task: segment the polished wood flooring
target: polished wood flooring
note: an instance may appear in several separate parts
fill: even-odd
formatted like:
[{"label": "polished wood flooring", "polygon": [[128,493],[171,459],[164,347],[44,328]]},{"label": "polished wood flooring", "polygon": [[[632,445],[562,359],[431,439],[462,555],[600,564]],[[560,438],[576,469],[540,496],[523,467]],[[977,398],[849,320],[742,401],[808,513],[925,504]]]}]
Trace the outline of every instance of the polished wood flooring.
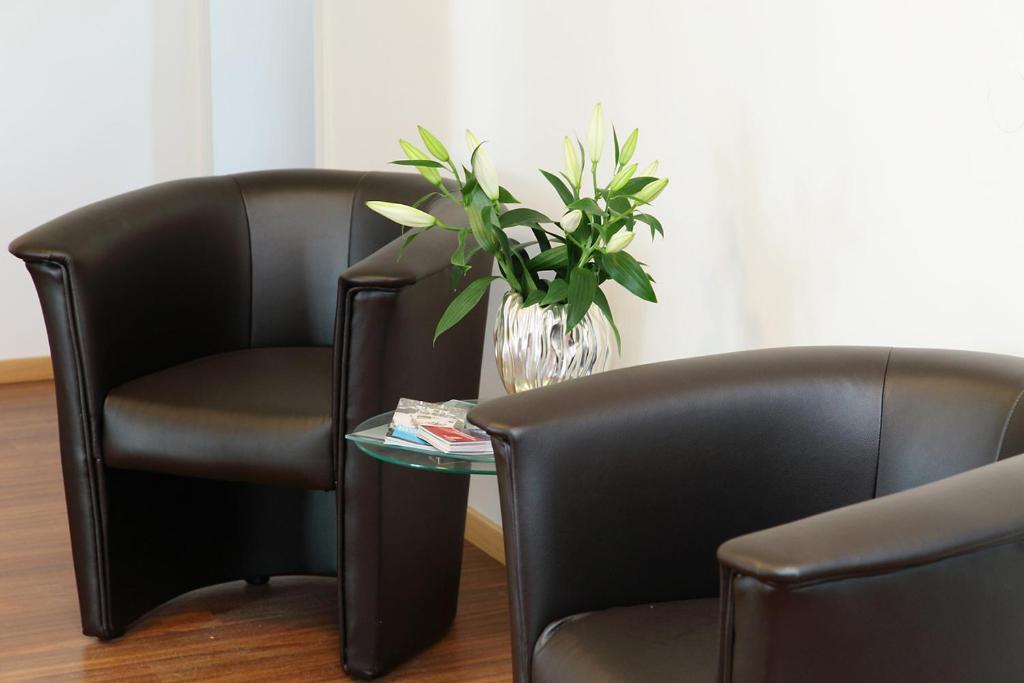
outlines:
[{"label": "polished wood flooring", "polygon": [[[185,595],[151,613],[121,638],[105,644],[81,635],[59,463],[53,383],[41,382],[0,386],[0,681],[321,681],[346,679],[339,665],[335,589],[331,579],[289,577],[273,579],[268,586],[254,587],[240,582],[211,587]],[[458,614],[453,629],[445,639],[380,681],[438,682],[447,681],[509,681],[511,674],[504,567],[467,543]]]}]

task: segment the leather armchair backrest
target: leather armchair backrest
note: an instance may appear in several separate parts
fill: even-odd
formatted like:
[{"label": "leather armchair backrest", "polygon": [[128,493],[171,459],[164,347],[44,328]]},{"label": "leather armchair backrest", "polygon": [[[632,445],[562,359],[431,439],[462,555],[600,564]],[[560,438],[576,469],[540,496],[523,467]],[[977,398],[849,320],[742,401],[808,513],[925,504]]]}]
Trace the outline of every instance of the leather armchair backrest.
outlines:
[{"label": "leather armchair backrest", "polygon": [[240,189],[248,221],[252,279],[251,346],[327,346],[333,343],[338,277],[347,266],[361,260],[400,235],[400,227],[366,208],[365,201],[375,199],[411,203],[432,189],[418,174],[410,174],[316,170],[285,170],[234,175]]},{"label": "leather armchair backrest", "polygon": [[1024,383],[1024,359],[980,353],[857,347],[808,347],[754,350],[631,367],[484,403],[469,416],[494,435],[510,578],[515,656],[520,677],[529,671],[531,654],[543,628],[570,615],[612,607],[717,596],[720,590],[716,549],[728,539],[855,503],[1024,452],[1024,417],[1018,408]]},{"label": "leather armchair backrest", "polygon": [[1024,412],[1020,405],[1024,380],[1024,360],[1015,357],[962,351],[916,349],[892,349],[886,374],[879,444],[879,456],[876,495],[885,495],[941,479],[1024,452]]},{"label": "leather armchair backrest", "polygon": [[431,188],[418,174],[311,170],[283,170],[171,181],[115,196],[65,214],[19,237],[10,246],[12,253],[26,261],[36,283],[47,324],[57,383],[82,405],[69,404],[68,416],[85,415],[95,434],[107,391],[123,382],[202,356],[251,347],[287,345],[332,345],[339,273],[399,235],[400,227],[364,208],[368,198],[411,203]]},{"label": "leather armchair backrest", "polygon": [[[871,498],[874,491],[883,382],[888,348],[818,348],[760,350],[695,358],[634,367],[491,402],[473,413],[490,429],[506,435],[515,462],[513,483],[517,523],[530,531],[517,554],[526,602],[545,606],[529,616],[527,630],[536,633],[553,619],[589,609],[718,595],[717,547],[729,538]],[[661,527],[636,520],[664,520],[674,531],[667,536]],[[622,494],[608,497],[608,481]]]},{"label": "leather armchair backrest", "polygon": [[125,193],[81,208],[54,219],[13,241],[11,251],[28,262],[46,315],[57,381],[81,371],[87,410],[96,416],[109,389],[130,379],[199,357],[249,346],[250,273],[248,232],[245,212],[235,182],[229,177],[209,177],[172,181]]}]

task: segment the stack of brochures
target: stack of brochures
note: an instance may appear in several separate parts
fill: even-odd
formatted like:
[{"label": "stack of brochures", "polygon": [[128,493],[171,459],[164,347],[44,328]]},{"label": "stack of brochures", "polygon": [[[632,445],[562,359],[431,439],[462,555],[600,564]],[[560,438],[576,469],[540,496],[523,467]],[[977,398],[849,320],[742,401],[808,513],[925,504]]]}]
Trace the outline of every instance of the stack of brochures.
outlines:
[{"label": "stack of brochures", "polygon": [[491,441],[487,434],[467,423],[466,416],[472,404],[454,400],[441,403],[432,403],[403,398],[399,402],[384,440],[384,444],[431,451],[440,451],[448,454],[489,455],[493,453]]}]

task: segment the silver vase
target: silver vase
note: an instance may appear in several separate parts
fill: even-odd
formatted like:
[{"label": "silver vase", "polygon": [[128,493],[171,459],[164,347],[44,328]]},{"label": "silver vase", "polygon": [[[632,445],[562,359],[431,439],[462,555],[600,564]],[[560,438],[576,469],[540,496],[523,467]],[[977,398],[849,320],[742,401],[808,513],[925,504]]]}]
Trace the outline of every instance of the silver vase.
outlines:
[{"label": "silver vase", "polygon": [[512,394],[589,375],[606,370],[615,344],[614,333],[608,321],[596,305],[592,306],[582,321],[566,334],[566,306],[537,306],[523,307],[523,299],[513,291],[504,295],[495,323],[494,334],[496,364],[506,391]]}]

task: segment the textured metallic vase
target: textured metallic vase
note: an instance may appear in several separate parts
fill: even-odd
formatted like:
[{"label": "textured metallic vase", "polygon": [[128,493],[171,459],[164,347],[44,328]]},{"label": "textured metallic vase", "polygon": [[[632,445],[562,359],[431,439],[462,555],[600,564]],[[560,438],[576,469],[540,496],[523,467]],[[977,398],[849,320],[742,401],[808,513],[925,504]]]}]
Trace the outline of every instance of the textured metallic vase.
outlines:
[{"label": "textured metallic vase", "polygon": [[539,304],[524,308],[522,298],[513,291],[504,295],[497,317],[494,330],[495,352],[497,367],[506,391],[512,394],[593,374],[607,369],[615,343],[613,330],[598,306],[592,306],[582,321],[566,335],[566,306],[550,306],[543,309]]}]

